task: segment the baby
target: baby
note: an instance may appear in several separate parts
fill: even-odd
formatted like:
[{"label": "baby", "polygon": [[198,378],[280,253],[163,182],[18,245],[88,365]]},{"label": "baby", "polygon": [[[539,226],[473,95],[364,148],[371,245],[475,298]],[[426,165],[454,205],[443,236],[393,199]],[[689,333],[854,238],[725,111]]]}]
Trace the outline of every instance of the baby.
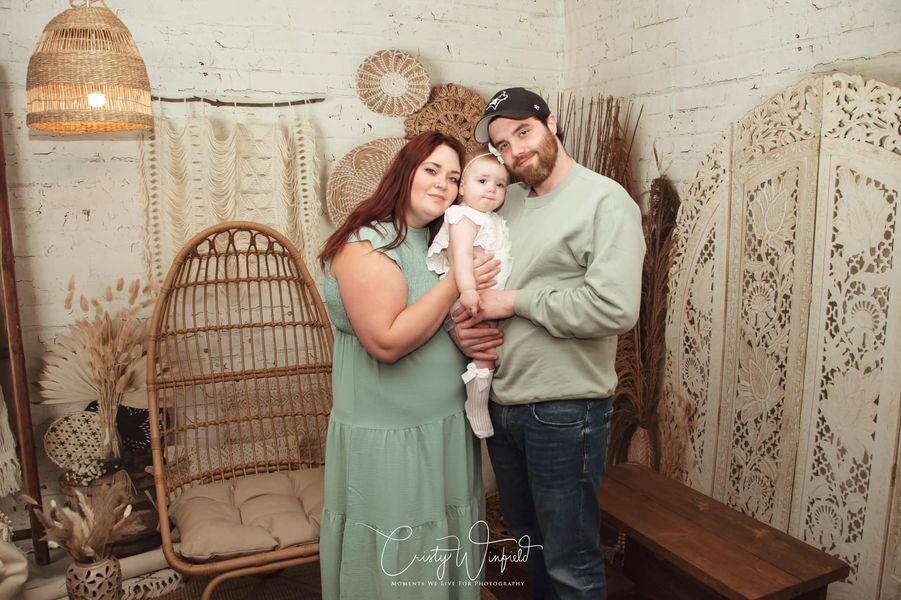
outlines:
[{"label": "baby", "polygon": [[[502,288],[509,277],[511,265],[509,237],[505,220],[494,211],[503,204],[508,182],[508,174],[499,156],[489,153],[482,153],[469,160],[462,171],[459,194],[459,204],[452,205],[445,212],[444,222],[428,251],[427,262],[429,269],[443,275],[453,266],[460,297],[452,312],[462,305],[473,317],[479,312],[479,296],[472,267],[474,258],[488,251],[500,262],[500,270],[494,288]],[[488,395],[495,365],[493,361],[478,360],[469,363],[462,377],[467,389],[466,415],[475,434],[480,438],[491,437],[493,430],[488,412]],[[448,251],[453,259],[449,260]]]}]

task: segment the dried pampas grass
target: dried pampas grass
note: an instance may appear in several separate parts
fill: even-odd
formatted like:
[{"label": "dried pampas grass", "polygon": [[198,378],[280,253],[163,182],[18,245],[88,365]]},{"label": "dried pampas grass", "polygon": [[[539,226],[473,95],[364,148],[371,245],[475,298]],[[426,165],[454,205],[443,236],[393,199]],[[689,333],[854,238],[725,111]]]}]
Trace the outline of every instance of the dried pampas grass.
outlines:
[{"label": "dried pampas grass", "polygon": [[[109,448],[108,458],[119,457],[118,438],[115,425],[116,414],[121,404],[146,409],[146,361],[144,357],[148,323],[140,314],[153,303],[148,286],[142,289],[138,280],[132,281],[127,290],[127,302],[119,298],[125,291],[125,281],[121,277],[114,288],[108,287],[100,298],[89,299],[81,294],[78,305],[85,316],[70,326],[69,331],[50,344],[49,351],[45,358],[45,367],[39,378],[40,396],[45,403],[90,402],[96,400],[104,434],[104,446]],[[69,282],[65,303],[66,309],[71,309],[75,298],[74,276]]]},{"label": "dried pampas grass", "polygon": [[76,491],[77,501],[73,507],[65,506],[60,507],[53,500],[49,511],[45,512],[32,497],[22,495],[27,503],[32,506],[34,513],[45,529],[45,539],[66,549],[76,562],[85,563],[97,562],[109,556],[113,544],[118,540],[142,530],[142,524],[132,511],[128,495],[119,487],[105,484],[97,494],[87,498],[80,491]]}]

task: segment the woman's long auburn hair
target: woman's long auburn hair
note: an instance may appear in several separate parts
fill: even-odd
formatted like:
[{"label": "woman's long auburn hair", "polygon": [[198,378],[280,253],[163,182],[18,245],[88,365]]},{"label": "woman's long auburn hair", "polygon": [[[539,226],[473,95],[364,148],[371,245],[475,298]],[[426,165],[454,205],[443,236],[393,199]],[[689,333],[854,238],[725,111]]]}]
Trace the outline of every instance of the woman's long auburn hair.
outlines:
[{"label": "woman's long auburn hair", "polygon": [[[397,232],[397,237],[384,248],[391,249],[400,246],[405,239],[407,228],[405,217],[410,207],[412,182],[418,168],[440,145],[446,145],[456,152],[462,169],[465,151],[461,143],[454,138],[437,131],[427,131],[410,140],[398,153],[372,195],[357,206],[331,236],[327,239],[319,256],[320,265],[324,268],[326,261],[334,258],[349,237],[363,227],[372,227],[372,222],[392,222]],[[430,225],[431,236],[434,236],[441,223],[441,218],[434,220]]]}]

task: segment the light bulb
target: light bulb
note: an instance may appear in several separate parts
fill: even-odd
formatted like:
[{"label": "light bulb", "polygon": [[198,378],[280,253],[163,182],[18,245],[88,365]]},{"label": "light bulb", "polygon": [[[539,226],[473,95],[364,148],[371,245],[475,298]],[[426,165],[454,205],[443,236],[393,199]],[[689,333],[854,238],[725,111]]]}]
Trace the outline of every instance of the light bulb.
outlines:
[{"label": "light bulb", "polygon": [[104,94],[100,92],[93,92],[88,94],[88,102],[90,106],[97,108],[104,106],[106,99]]}]

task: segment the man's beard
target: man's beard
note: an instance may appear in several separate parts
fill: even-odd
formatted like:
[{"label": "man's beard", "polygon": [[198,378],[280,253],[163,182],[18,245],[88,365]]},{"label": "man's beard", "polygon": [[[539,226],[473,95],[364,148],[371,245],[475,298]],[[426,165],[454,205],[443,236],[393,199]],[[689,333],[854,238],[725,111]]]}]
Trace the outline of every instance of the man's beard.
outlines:
[{"label": "man's beard", "polygon": [[[545,127],[544,135],[535,152],[535,156],[530,165],[522,167],[515,166],[516,161],[509,168],[512,174],[530,187],[534,187],[542,183],[550,176],[556,162],[558,151],[555,136]],[[523,158],[530,159],[531,154]]]}]

